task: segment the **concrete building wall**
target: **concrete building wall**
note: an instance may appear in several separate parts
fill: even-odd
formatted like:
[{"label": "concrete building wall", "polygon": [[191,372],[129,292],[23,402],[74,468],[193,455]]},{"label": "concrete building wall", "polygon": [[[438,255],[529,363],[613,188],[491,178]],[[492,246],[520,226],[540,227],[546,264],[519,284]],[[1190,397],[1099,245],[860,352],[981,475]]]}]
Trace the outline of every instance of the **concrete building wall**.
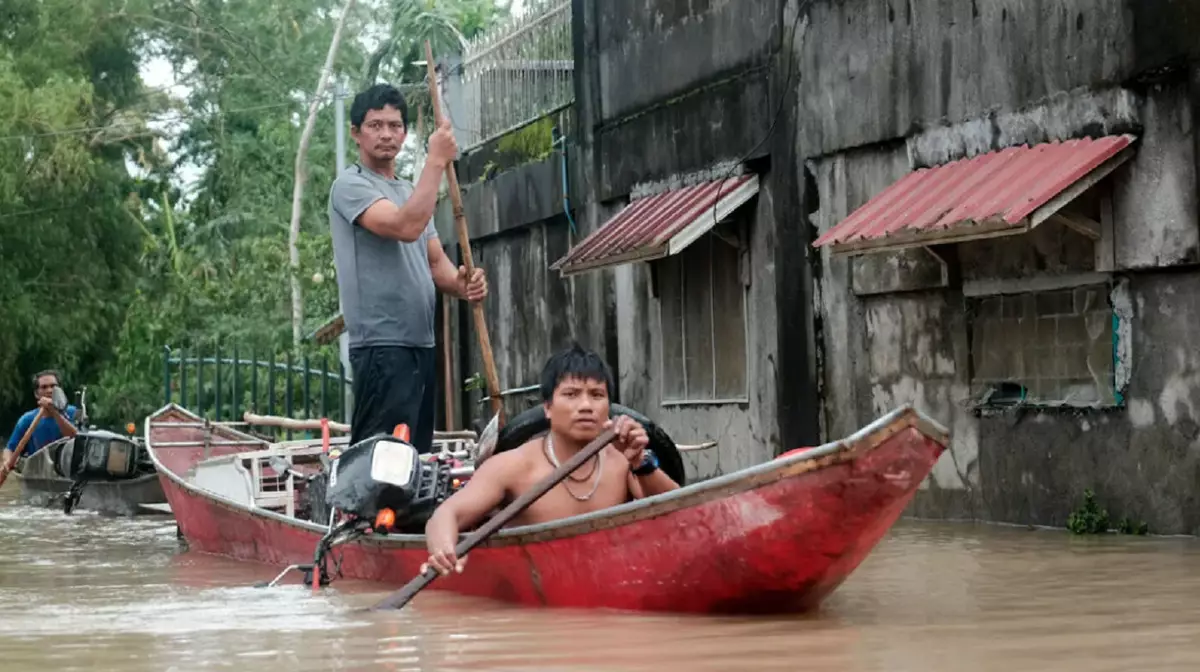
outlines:
[{"label": "concrete building wall", "polygon": [[612,286],[617,372],[622,402],[655,417],[681,444],[717,440],[719,448],[686,456],[689,479],[712,477],[766,460],[785,445],[779,434],[776,297],[779,290],[776,269],[778,212],[795,198],[781,182],[796,165],[788,145],[776,152],[766,138],[777,106],[771,70],[780,42],[782,2],[759,3],[623,0],[612,2],[577,0],[573,5],[577,38],[577,104],[581,130],[579,159],[587,189],[583,199],[589,203],[581,229],[595,231],[639,190],[654,189],[698,172],[724,178],[723,169],[743,162],[760,175],[760,193],[735,215],[744,236],[746,343],[747,400],[736,403],[675,403],[664,400],[663,330],[654,277],[661,262],[638,262],[591,274]]},{"label": "concrete building wall", "polygon": [[768,64],[779,38],[779,4],[775,2],[743,2],[732,0],[609,0],[598,5],[595,20],[601,115],[605,120],[620,119],[644,108],[690,94],[723,77],[739,78],[745,71]]},{"label": "concrete building wall", "polygon": [[[1200,367],[1186,345],[1200,302],[1197,154],[1195,123],[1200,106],[1200,49],[1192,38],[1200,10],[1167,0],[998,0],[994,2],[919,0],[742,3],[714,0],[574,0],[576,99],[571,154],[571,196],[579,233],[567,234],[556,163],[526,165],[468,189],[476,261],[490,270],[494,297],[487,314],[504,386],[526,385],[547,355],[573,337],[603,352],[618,376],[620,400],[658,419],[681,442],[718,439],[719,450],[687,456],[690,478],[704,478],[756,463],[781,450],[843,436],[898,405],[911,402],[951,427],[954,444],[924,484],[910,513],[1061,525],[1085,487],[1094,487],[1114,513],[1147,520],[1155,531],[1200,532],[1194,505],[1200,430],[1194,402]],[[563,280],[545,268],[624,205],[636,188],[732,162],[745,163],[763,179],[746,221],[748,398],[744,403],[664,405],[664,352],[655,263],[636,263]],[[843,259],[810,248],[811,241],[910,170],[1013,145],[1119,132],[1138,136],[1135,157],[1079,201],[1107,226],[1095,243],[1048,222],[1027,236]],[[1102,355],[1091,291],[1078,289],[1100,279],[1112,308],[1114,403],[1104,408],[976,409],[977,372],[999,327],[977,321],[989,288],[1066,287],[1048,321],[1083,333]],[[459,311],[463,372],[481,370],[466,307]],[[1034,364],[1050,369],[1053,352]],[[547,326],[564,315],[567,329]]]},{"label": "concrete building wall", "polygon": [[[829,438],[838,437],[902,403],[912,403],[952,428],[952,449],[939,461],[909,513],[1062,526],[1087,487],[1094,489],[1114,514],[1147,521],[1156,532],[1200,533],[1200,515],[1194,515],[1200,446],[1190,399],[1199,391],[1187,335],[1200,295],[1200,274],[1186,266],[1196,259],[1196,162],[1188,86],[1177,82],[1150,86],[1139,92],[1114,87],[1062,94],[1040,104],[949,125],[907,137],[851,149],[810,160],[822,208],[812,217],[819,231],[825,231],[914,167],[937,164],[1005,146],[1105,133],[1132,132],[1140,139],[1134,157],[1080,200],[1110,199],[1111,229],[1094,242],[1049,222],[1022,236],[846,258],[820,253],[819,291],[815,295],[826,335],[823,356],[823,426]],[[1020,337],[1012,332],[985,334],[970,327],[970,295],[1026,291],[1039,287],[1087,285],[1107,282],[1119,342],[1111,375],[1124,402],[1102,408],[979,408],[971,381],[987,345]],[[1091,317],[1069,310],[1053,320],[1061,331],[1071,325],[1098,331]],[[1047,350],[1044,358],[1024,363],[1043,372],[1060,365],[1061,353]],[[1091,343],[1104,358],[1109,335]],[[1182,269],[1171,274],[1156,270],[1168,266]]]},{"label": "concrete building wall", "polygon": [[667,428],[678,443],[719,442],[718,449],[684,454],[689,480],[703,479],[755,465],[773,457],[780,450],[776,413],[776,368],[777,352],[773,265],[773,204],[769,187],[745,206],[744,217],[748,247],[745,259],[749,284],[745,289],[745,316],[747,327],[745,354],[749,386],[747,403],[664,403],[663,338],[669,331],[662,327],[659,300],[653,297],[651,264],[626,265],[615,269],[615,291],[619,349],[621,353],[620,387],[625,402],[648,412]]},{"label": "concrete building wall", "polygon": [[[492,180],[463,186],[464,208],[470,231],[473,261],[488,274],[490,297],[484,304],[486,322],[501,389],[514,389],[536,384],[547,357],[575,341],[602,354],[612,362],[617,361],[615,334],[612,330],[611,284],[600,274],[564,280],[549,268],[581,234],[571,234],[569,220],[563,212],[560,157],[555,156],[544,161],[523,165]],[[452,307],[452,331],[456,346],[454,374],[458,426],[471,426],[472,422],[488,415],[488,406],[476,403],[487,391],[462,391],[463,381],[477,373],[484,374],[482,355],[470,305],[460,301]],[[453,259],[461,259],[449,199],[443,199],[435,219],[443,244]],[[539,402],[536,393],[509,398],[506,404],[507,413],[515,414]]]},{"label": "concrete building wall", "polygon": [[811,157],[906,136],[925,127],[977,118],[982,111],[1014,109],[1060,92],[1125,79],[1134,69],[1134,14],[1124,0],[851,0],[835,2],[818,0],[810,5],[809,24],[799,47],[800,140],[806,156]]}]

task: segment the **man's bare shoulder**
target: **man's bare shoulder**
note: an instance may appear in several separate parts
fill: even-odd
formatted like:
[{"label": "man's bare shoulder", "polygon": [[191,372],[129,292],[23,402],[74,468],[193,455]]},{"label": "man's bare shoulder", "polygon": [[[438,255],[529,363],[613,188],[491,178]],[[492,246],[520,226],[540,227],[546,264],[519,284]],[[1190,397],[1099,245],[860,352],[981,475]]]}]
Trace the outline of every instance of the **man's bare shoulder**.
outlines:
[{"label": "man's bare shoulder", "polygon": [[495,454],[488,459],[476,470],[476,476],[486,471],[486,475],[493,478],[499,478],[508,481],[521,474],[527,469],[530,458],[530,448],[537,440],[535,439],[516,448]]}]

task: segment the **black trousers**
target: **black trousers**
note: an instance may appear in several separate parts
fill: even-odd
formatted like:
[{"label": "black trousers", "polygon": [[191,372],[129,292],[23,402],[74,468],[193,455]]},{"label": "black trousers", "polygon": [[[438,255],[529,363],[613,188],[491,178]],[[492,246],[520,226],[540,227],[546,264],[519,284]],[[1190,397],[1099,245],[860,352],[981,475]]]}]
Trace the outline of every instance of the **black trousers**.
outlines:
[{"label": "black trousers", "polygon": [[391,435],[397,424],[408,424],[411,442],[420,454],[432,452],[436,395],[435,349],[398,346],[364,346],[351,349],[349,355],[353,377],[352,390],[354,396],[351,430],[351,445],[378,434]]}]

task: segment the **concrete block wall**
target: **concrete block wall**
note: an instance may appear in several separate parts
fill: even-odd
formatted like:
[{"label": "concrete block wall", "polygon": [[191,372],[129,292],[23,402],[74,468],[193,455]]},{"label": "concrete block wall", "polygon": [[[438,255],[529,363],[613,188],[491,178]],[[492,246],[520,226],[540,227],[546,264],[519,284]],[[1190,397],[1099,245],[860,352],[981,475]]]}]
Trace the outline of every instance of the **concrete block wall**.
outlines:
[{"label": "concrete block wall", "polygon": [[[1139,138],[1135,157],[1102,184],[1111,203],[1113,231],[1097,244],[1052,225],[1020,237],[936,248],[937,257],[919,249],[847,259],[814,254],[815,302],[824,336],[820,367],[823,433],[835,439],[901,403],[913,403],[952,428],[952,445],[910,508],[910,515],[1063,525],[1085,488],[1094,488],[1115,515],[1144,520],[1157,532],[1200,534],[1200,518],[1195,512],[1200,441],[1191,400],[1200,398],[1184,333],[1197,300],[1196,237],[1199,233],[1194,115],[1200,96],[1200,78],[1188,78],[1188,65],[1146,76],[1141,64],[1170,62],[1136,35],[1148,9],[1119,2],[1010,2],[957,4],[951,11],[938,11],[939,2],[817,4],[808,30],[837,39],[805,45],[797,52],[808,82],[801,84],[798,147],[815,184],[817,207],[809,221],[821,233],[910,170],[1008,146],[1096,134],[1133,132]],[[1056,335],[1021,366],[1047,372],[1062,393],[1061,379],[1108,378],[1102,359],[1111,363],[1112,393],[1097,409],[1045,408],[976,412],[973,383],[993,347],[1005,361],[1015,357],[1023,330],[1052,325]],[[1047,278],[1071,291],[1014,302],[1011,323],[979,325],[980,286],[1034,289]],[[1084,289],[1099,279],[1108,308],[1090,310],[1094,295]],[[1073,365],[1062,355],[1086,347],[1090,357]]]}]

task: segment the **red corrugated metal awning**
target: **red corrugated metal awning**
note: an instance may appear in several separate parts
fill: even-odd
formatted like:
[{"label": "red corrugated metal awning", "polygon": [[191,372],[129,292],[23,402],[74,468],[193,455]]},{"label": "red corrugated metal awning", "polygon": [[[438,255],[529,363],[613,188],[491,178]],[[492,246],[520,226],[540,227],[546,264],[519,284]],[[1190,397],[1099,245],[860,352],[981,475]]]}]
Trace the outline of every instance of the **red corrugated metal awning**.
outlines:
[{"label": "red corrugated metal awning", "polygon": [[710,181],[635,200],[579,243],[550,267],[565,276],[635,261],[646,261],[676,254],[707,232],[757,193],[759,186],[758,175],[746,174],[724,180]]},{"label": "red corrugated metal awning", "polygon": [[814,247],[830,245],[836,254],[854,254],[1025,233],[1047,219],[1130,157],[1134,136],[1119,135],[1013,147],[910,173],[884,190],[816,240]]}]

